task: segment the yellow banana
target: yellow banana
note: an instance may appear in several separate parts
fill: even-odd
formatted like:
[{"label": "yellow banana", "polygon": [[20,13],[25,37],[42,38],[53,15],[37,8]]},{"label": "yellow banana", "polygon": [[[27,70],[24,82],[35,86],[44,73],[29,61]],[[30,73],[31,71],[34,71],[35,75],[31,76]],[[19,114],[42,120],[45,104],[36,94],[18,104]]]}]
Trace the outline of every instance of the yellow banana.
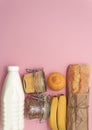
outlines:
[{"label": "yellow banana", "polygon": [[59,98],[58,107],[57,115],[58,119],[58,129],[61,130],[66,130],[66,97],[63,95],[62,94]]},{"label": "yellow banana", "polygon": [[53,97],[51,102],[50,113],[49,121],[50,129],[53,130],[58,130],[57,123],[57,111],[58,101],[58,97]]}]

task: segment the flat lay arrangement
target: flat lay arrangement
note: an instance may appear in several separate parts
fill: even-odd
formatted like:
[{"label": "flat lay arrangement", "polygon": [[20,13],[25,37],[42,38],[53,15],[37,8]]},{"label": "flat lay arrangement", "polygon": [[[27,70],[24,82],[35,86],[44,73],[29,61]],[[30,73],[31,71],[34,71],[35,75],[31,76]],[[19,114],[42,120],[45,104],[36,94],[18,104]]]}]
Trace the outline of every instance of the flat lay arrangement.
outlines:
[{"label": "flat lay arrangement", "polygon": [[[2,96],[2,130],[23,130],[24,128],[24,119],[30,120],[30,121],[37,118],[40,122],[41,124],[42,120],[46,120],[48,123],[50,129],[53,130],[89,130],[88,125],[89,118],[88,114],[89,102],[89,87],[90,73],[90,69],[89,65],[85,64],[70,64],[66,69],[66,76],[60,72],[51,72],[47,77],[43,68],[30,69],[26,69],[26,73],[24,74],[22,78],[20,78],[19,71],[19,67],[17,66],[8,66],[8,72],[5,80],[3,85]],[[66,90],[66,96],[62,93],[57,95],[57,91],[59,91],[63,89],[64,87]],[[56,95],[51,96],[53,95],[48,94],[48,88],[52,91],[56,92]]]}]

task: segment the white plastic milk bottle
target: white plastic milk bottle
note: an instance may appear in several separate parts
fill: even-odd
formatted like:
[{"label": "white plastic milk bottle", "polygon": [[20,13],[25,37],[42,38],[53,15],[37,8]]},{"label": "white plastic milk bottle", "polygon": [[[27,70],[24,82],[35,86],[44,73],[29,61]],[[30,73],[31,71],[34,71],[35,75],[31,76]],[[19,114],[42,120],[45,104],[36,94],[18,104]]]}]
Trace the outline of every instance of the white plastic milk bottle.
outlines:
[{"label": "white plastic milk bottle", "polygon": [[1,103],[2,107],[2,130],[23,130],[24,128],[24,94],[22,84],[19,73],[18,70],[19,72],[19,67],[17,66],[8,66],[8,72],[3,86],[2,95],[2,105]]}]

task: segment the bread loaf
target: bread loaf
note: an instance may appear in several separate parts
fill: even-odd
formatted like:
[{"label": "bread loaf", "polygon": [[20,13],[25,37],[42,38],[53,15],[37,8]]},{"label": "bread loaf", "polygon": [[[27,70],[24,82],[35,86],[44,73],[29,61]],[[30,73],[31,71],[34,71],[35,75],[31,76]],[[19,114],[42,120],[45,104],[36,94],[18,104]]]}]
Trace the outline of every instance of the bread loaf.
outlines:
[{"label": "bread loaf", "polygon": [[84,64],[80,65],[76,64],[74,65],[69,65],[68,70],[67,79],[67,83],[69,90],[69,92],[76,93],[87,93],[89,89],[89,82],[90,70],[88,65]]},{"label": "bread loaf", "polygon": [[88,125],[89,118],[88,114],[89,98],[89,83],[90,69],[88,65],[84,64],[80,65],[76,64],[77,65],[71,65],[68,67],[67,78],[67,84],[69,92],[68,94],[68,98],[67,113],[67,130],[89,130]]}]

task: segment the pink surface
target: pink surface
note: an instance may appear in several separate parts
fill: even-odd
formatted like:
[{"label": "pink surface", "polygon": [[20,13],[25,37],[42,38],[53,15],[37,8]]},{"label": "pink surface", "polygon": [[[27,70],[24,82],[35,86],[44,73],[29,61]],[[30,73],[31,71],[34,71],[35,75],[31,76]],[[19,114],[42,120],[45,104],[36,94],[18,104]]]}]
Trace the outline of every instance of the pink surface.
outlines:
[{"label": "pink surface", "polygon": [[[72,63],[88,63],[92,67],[92,11],[92,0],[37,0],[0,0],[0,82],[1,86],[6,73],[6,67],[9,65],[20,65],[20,72],[22,75],[25,71],[25,68],[42,67],[44,67],[47,76],[51,71],[59,71],[65,74],[67,66]],[[25,120],[25,130],[49,130],[47,122],[40,124],[38,120],[30,121]],[[91,126],[92,118],[92,89],[90,89],[90,96],[89,119],[89,130],[92,130],[92,124]],[[58,93],[52,91],[48,90],[48,93],[53,94],[53,95]],[[90,86],[92,87],[92,76]],[[59,93],[63,93],[65,90],[58,92]]]}]

